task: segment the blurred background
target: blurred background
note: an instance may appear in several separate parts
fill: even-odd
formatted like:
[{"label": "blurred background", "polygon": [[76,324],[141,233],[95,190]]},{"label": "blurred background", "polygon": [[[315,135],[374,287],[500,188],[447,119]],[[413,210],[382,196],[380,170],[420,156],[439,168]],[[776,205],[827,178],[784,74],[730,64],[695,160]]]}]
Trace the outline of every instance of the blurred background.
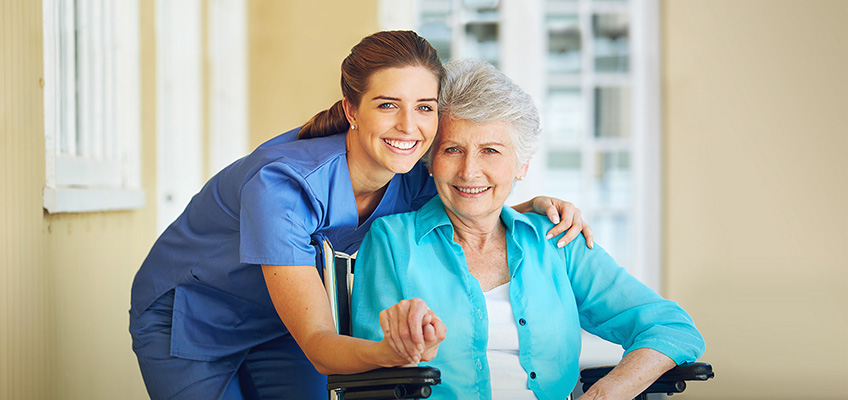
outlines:
[{"label": "blurred background", "polygon": [[[158,235],[211,175],[269,138],[299,125],[340,98],[339,63],[362,37],[380,29],[414,29],[432,42],[443,59],[474,57],[489,60],[532,94],[543,116],[544,144],[531,163],[529,177],[513,192],[513,203],[540,193],[575,202],[593,228],[597,241],[639,278],[689,311],[708,343],[703,360],[713,364],[718,378],[707,383],[692,383],[681,399],[848,399],[848,2],[841,0],[371,0],[367,1],[183,0],[0,0],[0,156],[0,399],[80,399],[147,398],[128,335],[129,292],[133,276]],[[582,364],[615,362],[621,351],[586,337]]]}]

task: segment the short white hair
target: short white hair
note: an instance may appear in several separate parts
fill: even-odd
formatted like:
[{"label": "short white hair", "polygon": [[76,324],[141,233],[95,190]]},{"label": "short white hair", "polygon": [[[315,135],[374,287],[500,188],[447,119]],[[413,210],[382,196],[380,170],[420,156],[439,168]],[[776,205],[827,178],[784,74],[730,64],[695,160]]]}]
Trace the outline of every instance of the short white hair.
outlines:
[{"label": "short white hair", "polygon": [[[541,131],[539,114],[532,98],[504,74],[487,62],[470,59],[460,59],[448,62],[444,65],[446,72],[439,95],[439,109],[440,119],[465,120],[477,124],[483,124],[499,122],[505,123],[515,149],[519,165],[526,165],[538,147]],[[431,164],[433,147],[423,159],[427,165]]]}]

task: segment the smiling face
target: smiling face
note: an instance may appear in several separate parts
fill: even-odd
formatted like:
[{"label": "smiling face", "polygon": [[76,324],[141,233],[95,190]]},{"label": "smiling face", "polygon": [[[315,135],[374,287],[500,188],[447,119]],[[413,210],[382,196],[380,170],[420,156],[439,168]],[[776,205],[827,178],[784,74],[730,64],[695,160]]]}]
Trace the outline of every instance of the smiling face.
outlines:
[{"label": "smiling face", "polygon": [[472,224],[490,222],[497,219],[515,180],[526,175],[527,165],[520,166],[506,124],[499,122],[484,124],[477,124],[464,120],[453,120],[444,117],[440,127],[438,140],[434,148],[431,169],[438,192],[451,218],[458,217],[466,224]]},{"label": "smiling face", "polygon": [[349,160],[356,162],[363,173],[374,175],[385,175],[409,172],[426,152],[432,143],[438,126],[437,98],[439,87],[438,78],[426,68],[409,66],[400,68],[388,68],[377,71],[370,77],[367,91],[362,95],[360,104],[356,107],[345,100],[345,112],[352,125],[357,127],[348,132],[348,141]]}]

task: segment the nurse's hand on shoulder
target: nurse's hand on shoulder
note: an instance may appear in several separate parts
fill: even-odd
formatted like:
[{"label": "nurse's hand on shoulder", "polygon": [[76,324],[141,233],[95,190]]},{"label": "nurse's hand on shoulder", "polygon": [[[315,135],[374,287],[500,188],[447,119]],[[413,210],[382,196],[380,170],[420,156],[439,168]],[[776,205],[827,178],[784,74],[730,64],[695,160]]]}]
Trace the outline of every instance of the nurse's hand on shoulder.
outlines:
[{"label": "nurse's hand on shoulder", "polygon": [[435,313],[430,309],[423,300],[416,298],[408,300],[403,300],[380,313],[380,324],[384,334],[383,341],[388,343],[395,352],[405,357],[410,364],[417,364],[422,361],[429,361],[436,356],[439,343],[446,338],[446,327]]},{"label": "nurse's hand on shoulder", "polygon": [[563,247],[574,239],[582,232],[585,238],[587,247],[593,248],[593,237],[591,228],[583,221],[581,211],[569,202],[554,198],[545,196],[537,196],[530,201],[533,211],[539,214],[546,215],[556,225],[546,233],[546,239],[551,239],[565,232],[567,233],[557,241],[557,247]]}]

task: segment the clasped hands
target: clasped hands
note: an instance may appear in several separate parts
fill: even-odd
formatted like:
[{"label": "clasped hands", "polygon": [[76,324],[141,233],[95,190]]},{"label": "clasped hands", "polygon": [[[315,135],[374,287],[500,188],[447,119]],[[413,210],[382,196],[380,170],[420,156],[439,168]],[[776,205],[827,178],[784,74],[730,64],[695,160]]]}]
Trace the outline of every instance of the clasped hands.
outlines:
[{"label": "clasped hands", "polygon": [[409,365],[415,365],[422,361],[432,360],[437,354],[439,344],[446,338],[446,327],[439,317],[430,309],[424,301],[418,298],[403,300],[380,313],[380,325],[384,335],[382,342],[387,343],[395,353],[405,359]]}]

